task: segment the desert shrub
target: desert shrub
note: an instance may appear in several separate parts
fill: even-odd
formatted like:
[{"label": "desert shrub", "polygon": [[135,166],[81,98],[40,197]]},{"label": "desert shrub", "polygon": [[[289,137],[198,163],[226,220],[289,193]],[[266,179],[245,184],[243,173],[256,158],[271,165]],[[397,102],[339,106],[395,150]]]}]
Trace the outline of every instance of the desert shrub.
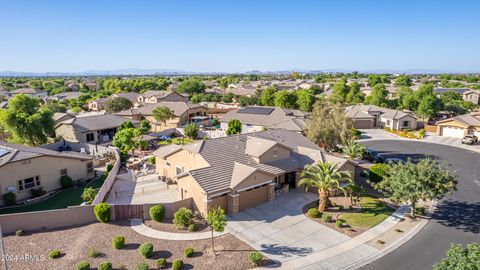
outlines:
[{"label": "desert shrub", "polygon": [[51,251],[50,251],[48,255],[50,257],[48,258],[55,259],[56,259],[60,257],[61,253],[61,251],[59,250],[53,250]]},{"label": "desert shrub", "polygon": [[322,216],[322,219],[323,221],[328,223],[332,221],[332,216],[329,214],[324,213]]},{"label": "desert shrub", "polygon": [[150,207],[149,212],[150,218],[155,221],[160,222],[161,222],[164,220],[165,212],[165,208],[163,205],[159,204],[160,205],[157,205]]},{"label": "desert shrub", "polygon": [[194,223],[193,223],[188,226],[188,230],[191,232],[193,232],[197,230],[197,225]]},{"label": "desert shrub", "polygon": [[188,258],[193,256],[194,254],[194,249],[191,247],[187,247],[184,251],[184,255]]},{"label": "desert shrub", "polygon": [[111,209],[110,205],[109,205],[106,203],[101,203],[94,206],[94,213],[98,221],[104,223],[109,221]]},{"label": "desert shrub", "polygon": [[259,266],[262,260],[263,260],[263,256],[260,252],[254,251],[256,252],[253,252],[248,255],[248,259],[249,263],[253,266]]},{"label": "desert shrub", "polygon": [[47,192],[42,188],[44,187],[38,187],[40,188],[36,188],[30,189],[31,194],[33,198],[39,197],[45,195]]},{"label": "desert shrub", "polygon": [[159,258],[161,259],[157,259],[155,262],[155,266],[156,265],[158,269],[163,268],[166,266],[166,259],[164,258]]},{"label": "desert shrub", "polygon": [[143,262],[137,265],[137,270],[149,270],[149,265],[147,263]]},{"label": "desert shrub", "polygon": [[154,165],[155,163],[156,165],[156,158],[154,157],[149,157],[148,160],[149,163]]},{"label": "desert shrub", "polygon": [[339,205],[338,207],[340,211],[344,210],[344,206],[343,205]]},{"label": "desert shrub", "polygon": [[144,258],[150,258],[153,254],[153,245],[147,241],[139,246],[138,251]]},{"label": "desert shrub", "polygon": [[415,210],[415,214],[419,215],[423,215],[421,216],[425,215],[426,211],[426,208],[422,206],[418,207],[416,207]]},{"label": "desert shrub", "polygon": [[384,176],[387,174],[390,168],[391,167],[387,164],[379,163],[376,164],[371,166],[369,176],[370,174],[370,181],[374,183],[378,183],[382,181]]},{"label": "desert shrub", "polygon": [[4,201],[7,206],[15,205],[16,203],[16,195],[14,193],[10,192],[6,193],[2,196],[2,197]]},{"label": "desert shrub", "polygon": [[418,138],[420,138],[420,139],[424,138],[425,134],[425,130],[424,129],[420,129],[418,133]]},{"label": "desert shrub", "polygon": [[107,172],[110,172],[113,168],[114,165],[110,163],[106,165],[108,166],[106,168]]},{"label": "desert shrub", "polygon": [[125,238],[122,236],[115,236],[112,240],[112,247],[116,249],[122,249],[124,247],[125,243]]},{"label": "desert shrub", "polygon": [[102,253],[92,248],[92,250],[91,248],[88,252],[88,256],[92,258],[96,258],[101,256],[102,254]]},{"label": "desert shrub", "polygon": [[87,261],[82,261],[78,263],[76,269],[77,270],[90,270],[90,263]]},{"label": "desert shrub", "polygon": [[111,262],[101,262],[98,266],[98,268],[96,269],[101,270],[111,270],[113,269],[112,264]]},{"label": "desert shrub", "polygon": [[321,215],[320,211],[316,208],[310,208],[307,213],[309,217],[314,218],[319,218]]},{"label": "desert shrub", "polygon": [[181,207],[176,213],[175,211],[173,222],[178,228],[186,228],[192,223],[193,219],[193,213],[191,210],[184,207]]},{"label": "desert shrub", "polygon": [[15,234],[17,236],[21,236],[25,235],[25,231],[22,229],[20,229],[16,231]]},{"label": "desert shrub", "polygon": [[341,219],[337,219],[335,223],[336,227],[341,228],[343,226],[344,222],[345,221]]},{"label": "desert shrub", "polygon": [[175,270],[181,270],[183,269],[183,265],[184,265],[183,261],[179,259],[177,259],[173,261],[172,265],[172,269]]},{"label": "desert shrub", "polygon": [[72,178],[67,175],[65,175],[61,177],[60,180],[62,188],[69,188],[73,187],[73,182]]}]

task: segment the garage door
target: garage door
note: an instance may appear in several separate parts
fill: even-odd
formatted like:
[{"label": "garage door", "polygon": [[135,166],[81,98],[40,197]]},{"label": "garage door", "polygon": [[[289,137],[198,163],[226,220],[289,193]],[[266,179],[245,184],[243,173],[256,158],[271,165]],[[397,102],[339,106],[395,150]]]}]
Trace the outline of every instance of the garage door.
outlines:
[{"label": "garage door", "polygon": [[463,138],[465,130],[463,129],[465,128],[449,127],[442,127],[442,136],[459,138]]},{"label": "garage door", "polygon": [[262,187],[257,187],[257,188],[245,191],[239,193],[239,210],[241,211],[258,205],[264,203],[268,201],[268,186],[264,186]]},{"label": "garage door", "polygon": [[373,121],[369,120],[355,120],[353,123],[354,128],[359,129],[368,129],[373,128]]}]

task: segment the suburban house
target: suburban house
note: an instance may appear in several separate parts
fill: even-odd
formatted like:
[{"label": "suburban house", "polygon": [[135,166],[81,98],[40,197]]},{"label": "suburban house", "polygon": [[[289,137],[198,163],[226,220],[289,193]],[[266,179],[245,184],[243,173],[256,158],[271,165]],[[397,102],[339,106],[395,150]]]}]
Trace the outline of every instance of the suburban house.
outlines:
[{"label": "suburban house", "polygon": [[[164,101],[158,103],[136,108],[133,108],[116,113],[115,115],[124,117],[130,119],[140,121],[145,119],[149,121],[152,127],[152,132],[157,132],[172,128],[181,127],[191,121],[193,117],[200,116],[206,116],[207,114],[208,108],[199,104],[196,104],[184,102],[176,102]],[[153,111],[160,107],[168,107],[173,114],[175,116],[164,123],[156,121],[153,115]]]},{"label": "suburban house", "polygon": [[284,129],[299,132],[303,132],[307,118],[310,113],[303,112],[299,110],[280,108],[280,107],[250,106],[230,111],[223,116],[220,120],[221,129],[225,131],[228,129],[228,121],[235,119],[240,121],[242,124],[242,133],[247,133],[264,130],[269,128],[276,129]]},{"label": "suburban house", "polygon": [[107,98],[99,98],[89,102],[87,106],[89,111],[99,111],[103,110],[105,102],[109,99]]},{"label": "suburban house", "polygon": [[43,99],[47,97],[48,95],[49,94],[45,91],[40,90],[31,88],[21,88],[9,92],[9,95],[12,96],[19,94],[23,94],[28,95],[33,97],[37,97],[41,99]]},{"label": "suburban house", "polygon": [[192,198],[195,209],[205,214],[210,207],[219,206],[229,213],[235,213],[271,200],[292,189],[301,188],[298,184],[301,172],[306,164],[312,164],[319,161],[327,161],[336,163],[341,169],[350,171],[353,178],[356,166],[348,160],[328,155],[322,151],[319,147],[297,132],[285,130],[270,130],[259,132],[218,138],[200,141],[182,146],[178,145],[170,145],[161,147],[154,152],[156,159],[156,172],[163,177],[178,182],[178,195],[180,199]]},{"label": "suburban house", "polygon": [[32,195],[30,190],[41,187],[47,192],[61,188],[60,179],[62,176],[67,175],[75,181],[84,181],[95,177],[93,165],[93,158],[85,154],[74,152],[60,152],[39,147],[32,147],[4,142],[0,140],[0,175],[3,176],[0,180],[0,195],[10,192],[14,192],[17,201],[22,201],[30,198]]},{"label": "suburban house", "polygon": [[45,101],[51,101],[53,100],[58,101],[74,99],[78,98],[81,95],[85,93],[79,92],[63,92],[65,93],[61,93],[50,96],[45,97]]},{"label": "suburban house", "polygon": [[437,135],[449,137],[462,138],[466,135],[471,135],[469,134],[475,135],[480,138],[480,112],[473,112],[468,114],[462,115],[447,119],[436,122],[437,128]]},{"label": "suburban house", "polygon": [[399,110],[389,109],[380,107],[373,105],[354,105],[345,108],[346,117],[352,120],[353,127],[357,129],[368,129],[380,127],[383,128],[389,128],[393,130],[401,130],[410,129],[415,130],[417,127],[417,118],[412,113]]},{"label": "suburban house", "polygon": [[146,103],[158,103],[163,101],[178,102],[187,102],[189,101],[189,97],[180,94],[172,91],[166,91],[150,90],[142,94],[137,97],[137,100],[139,104]]},{"label": "suburban house", "polygon": [[441,96],[439,95],[444,92],[451,91],[461,94],[464,101],[467,101],[477,105],[479,104],[480,90],[475,90],[468,88],[435,88],[434,91],[437,96]]},{"label": "suburban house", "polygon": [[113,94],[109,97],[111,98],[115,98],[120,97],[128,99],[133,104],[137,104],[138,102],[137,98],[141,95],[135,92],[127,92],[125,93],[121,93]]},{"label": "suburban house", "polygon": [[55,125],[55,133],[56,137],[61,137],[68,141],[75,142],[88,143],[92,144],[110,142],[113,138],[119,127],[124,123],[130,121],[136,126],[139,126],[139,121],[134,120],[115,115],[107,114],[102,115],[98,115],[79,117],[71,118],[64,121],[60,122]]}]

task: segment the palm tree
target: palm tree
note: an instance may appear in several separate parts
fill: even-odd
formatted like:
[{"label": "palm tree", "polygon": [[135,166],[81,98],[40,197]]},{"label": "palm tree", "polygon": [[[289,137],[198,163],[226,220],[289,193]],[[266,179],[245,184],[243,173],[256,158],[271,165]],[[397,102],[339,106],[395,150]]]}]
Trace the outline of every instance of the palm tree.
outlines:
[{"label": "palm tree", "polygon": [[336,164],[328,162],[319,162],[311,165],[306,165],[301,175],[301,178],[299,182],[300,185],[305,185],[306,190],[312,187],[318,188],[319,196],[319,211],[324,212],[329,204],[329,192],[335,190],[341,190],[345,195],[346,193],[345,189],[340,185],[343,183],[351,183],[350,173],[346,171],[340,171]]},{"label": "palm tree", "polygon": [[364,188],[358,185],[353,183],[349,183],[348,185],[344,187],[350,198],[350,205],[354,206],[353,205],[353,196],[355,196],[357,197],[364,193],[366,193],[365,192]]},{"label": "palm tree", "polygon": [[345,145],[341,147],[343,153],[347,156],[349,160],[354,160],[355,158],[359,158],[363,156],[363,154],[365,151],[365,146],[363,146],[363,145],[353,141],[350,141]]},{"label": "palm tree", "polygon": [[166,106],[162,106],[153,110],[152,115],[155,120],[159,122],[163,122],[166,127],[166,121],[175,117],[175,116],[171,110],[167,107]]}]

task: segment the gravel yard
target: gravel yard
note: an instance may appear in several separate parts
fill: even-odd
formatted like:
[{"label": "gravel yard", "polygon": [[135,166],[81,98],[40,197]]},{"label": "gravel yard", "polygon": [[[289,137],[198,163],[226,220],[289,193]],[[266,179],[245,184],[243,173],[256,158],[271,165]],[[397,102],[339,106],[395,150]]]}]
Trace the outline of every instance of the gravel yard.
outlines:
[{"label": "gravel yard", "polygon": [[[162,257],[167,259],[170,268],[171,262],[175,259],[182,259],[185,264],[185,269],[245,269],[250,268],[247,257],[253,249],[242,241],[229,234],[215,239],[215,245],[217,252],[216,258],[211,252],[211,240],[183,241],[172,241],[153,239],[138,234],[129,227],[127,222],[106,224],[96,223],[85,226],[52,231],[29,233],[20,237],[13,235],[4,237],[4,242],[6,253],[9,258],[8,265],[10,270],[23,269],[74,269],[78,262],[84,260],[90,261],[92,269],[96,268],[101,261],[111,261],[115,269],[135,269],[140,262],[147,262],[152,269],[156,269],[154,260]],[[147,241],[152,243],[154,247],[154,253],[153,258],[143,259],[137,251],[138,246],[142,243]],[[126,247],[119,251],[111,247],[112,237],[122,235],[126,240]],[[54,249],[60,250],[64,255],[58,259],[48,259],[48,252]],[[193,258],[185,258],[183,251],[187,247],[193,247],[196,253]],[[89,249],[94,249],[104,254],[101,258],[88,258]],[[24,255],[35,256],[35,258],[28,258]]]}]

